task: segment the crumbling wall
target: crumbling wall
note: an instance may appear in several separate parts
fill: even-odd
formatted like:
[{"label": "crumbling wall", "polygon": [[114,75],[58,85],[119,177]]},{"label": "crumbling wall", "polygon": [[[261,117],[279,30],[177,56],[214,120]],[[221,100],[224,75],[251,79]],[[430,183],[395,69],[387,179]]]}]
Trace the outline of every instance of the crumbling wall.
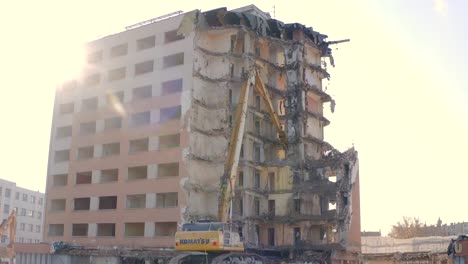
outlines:
[{"label": "crumbling wall", "polygon": [[[323,57],[329,57],[333,66],[333,60],[325,36],[300,24],[284,24],[279,21],[244,13],[230,12],[223,8],[203,13],[195,13],[193,85],[193,108],[190,121],[191,132],[188,167],[189,178],[184,186],[190,198],[186,218],[213,217],[217,208],[217,195],[216,187],[222,174],[233,115],[238,102],[242,82],[251,66],[256,65],[260,70],[260,75],[270,93],[273,104],[287,137],[288,143],[287,154],[282,148],[264,104],[255,91],[249,91],[248,111],[239,167],[243,177],[243,185],[237,187],[232,218],[243,225],[242,233],[247,246],[254,248],[309,245],[322,246],[328,243],[341,243],[346,246],[347,239],[352,237],[354,246],[359,239],[354,234],[359,222],[358,177],[354,177],[357,157],[354,149],[342,154],[324,141],[323,128],[330,123],[323,115],[323,104],[333,100],[322,88],[322,79],[329,78]],[[336,181],[329,181],[328,176],[336,176]],[[326,253],[323,257],[329,260],[330,254]]]}]

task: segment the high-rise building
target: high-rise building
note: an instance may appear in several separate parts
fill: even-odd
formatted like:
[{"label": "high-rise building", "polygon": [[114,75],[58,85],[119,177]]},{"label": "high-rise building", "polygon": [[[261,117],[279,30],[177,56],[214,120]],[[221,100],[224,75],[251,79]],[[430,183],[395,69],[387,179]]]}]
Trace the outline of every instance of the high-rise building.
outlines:
[{"label": "high-rise building", "polygon": [[334,107],[334,101],[323,89],[321,80],[328,77],[325,60],[334,63],[326,36],[299,23],[285,24],[271,17],[253,5],[230,11],[223,8],[205,12],[196,11],[148,21],[129,27],[125,31],[87,43],[87,63],[76,78],[61,85],[56,94],[50,148],[47,187],[46,241],[63,240],[85,245],[139,247],[174,247],[174,232],[184,223],[204,219],[216,220],[220,179],[223,174],[234,112],[238,102],[242,82],[250,69],[257,64],[288,139],[288,150],[283,150],[262,98],[251,90],[233,208],[233,221],[238,222],[246,246],[253,250],[283,253],[298,248],[335,250],[337,258],[355,260],[360,247],[359,179],[357,152],[353,149],[340,153],[324,140],[324,127],[330,123],[323,115],[323,105],[328,102]]},{"label": "high-rise building", "polygon": [[[8,218],[13,210],[16,210],[16,236],[15,241],[22,243],[38,243],[42,241],[43,233],[44,196],[44,194],[39,192],[19,187],[13,182],[1,179],[0,180],[0,219],[4,220]],[[1,243],[9,243],[9,234],[8,229],[1,237]]]}]

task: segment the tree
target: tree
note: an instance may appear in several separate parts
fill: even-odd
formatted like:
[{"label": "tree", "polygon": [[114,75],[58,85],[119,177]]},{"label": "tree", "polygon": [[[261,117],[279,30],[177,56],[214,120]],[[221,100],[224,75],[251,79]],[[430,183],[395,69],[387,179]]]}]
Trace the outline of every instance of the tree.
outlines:
[{"label": "tree", "polygon": [[422,237],[427,235],[426,232],[426,228],[424,228],[424,224],[421,222],[419,218],[415,217],[408,217],[404,216],[402,222],[398,221],[396,225],[393,225],[391,230],[389,234],[390,237],[401,239],[404,239],[416,237]]}]

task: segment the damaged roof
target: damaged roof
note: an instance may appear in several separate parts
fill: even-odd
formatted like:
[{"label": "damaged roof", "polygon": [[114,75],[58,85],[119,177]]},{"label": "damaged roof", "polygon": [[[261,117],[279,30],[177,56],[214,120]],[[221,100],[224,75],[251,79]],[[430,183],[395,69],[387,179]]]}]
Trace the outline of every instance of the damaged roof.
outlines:
[{"label": "damaged roof", "polygon": [[312,28],[299,23],[293,23],[285,24],[284,22],[270,18],[267,15],[261,16],[253,14],[247,11],[240,12],[232,11],[228,11],[226,7],[222,7],[213,10],[202,12],[199,10],[195,10],[185,14],[184,20],[179,28],[178,33],[181,34],[186,34],[193,30],[193,26],[202,30],[212,28],[230,26],[239,26],[244,27],[262,37],[269,37],[287,41],[290,40],[295,40],[293,34],[296,31],[302,31],[305,38],[309,40],[319,48],[322,56],[326,56],[331,53],[331,49],[328,48],[329,43],[325,41],[328,36],[313,30]]}]

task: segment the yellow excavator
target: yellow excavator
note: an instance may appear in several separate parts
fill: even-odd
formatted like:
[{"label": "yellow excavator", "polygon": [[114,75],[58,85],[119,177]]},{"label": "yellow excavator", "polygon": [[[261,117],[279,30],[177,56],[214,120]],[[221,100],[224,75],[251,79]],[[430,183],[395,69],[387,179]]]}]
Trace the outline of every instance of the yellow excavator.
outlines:
[{"label": "yellow excavator", "polygon": [[[231,224],[232,214],[232,205],[238,167],[248,108],[248,102],[250,90],[253,89],[262,97],[272,121],[277,131],[279,139],[284,149],[288,148],[286,135],[281,126],[278,116],[275,112],[270,96],[261,78],[258,65],[249,70],[249,75],[246,81],[242,84],[241,91],[234,119],[223,177],[221,179],[218,206],[218,213],[217,217],[219,222],[208,222],[190,223],[184,224],[181,231],[176,232],[175,237],[175,250],[187,252],[186,256],[190,255],[193,251],[192,257],[197,252],[203,252],[214,258],[204,261],[204,263],[238,263],[243,260],[254,261],[249,263],[263,263],[260,256],[254,254],[242,253],[245,249],[237,228]],[[193,258],[191,261],[182,254],[177,258],[170,263],[195,263]]]},{"label": "yellow excavator", "polygon": [[3,221],[0,226],[0,238],[4,234],[7,229],[9,228],[9,239],[10,241],[7,247],[0,247],[0,259],[8,259],[9,261],[10,262],[5,262],[2,260],[0,260],[0,264],[9,263],[14,263],[13,259],[15,256],[14,244],[15,240],[16,232],[16,212],[17,211],[13,210],[8,218],[4,220]]}]

